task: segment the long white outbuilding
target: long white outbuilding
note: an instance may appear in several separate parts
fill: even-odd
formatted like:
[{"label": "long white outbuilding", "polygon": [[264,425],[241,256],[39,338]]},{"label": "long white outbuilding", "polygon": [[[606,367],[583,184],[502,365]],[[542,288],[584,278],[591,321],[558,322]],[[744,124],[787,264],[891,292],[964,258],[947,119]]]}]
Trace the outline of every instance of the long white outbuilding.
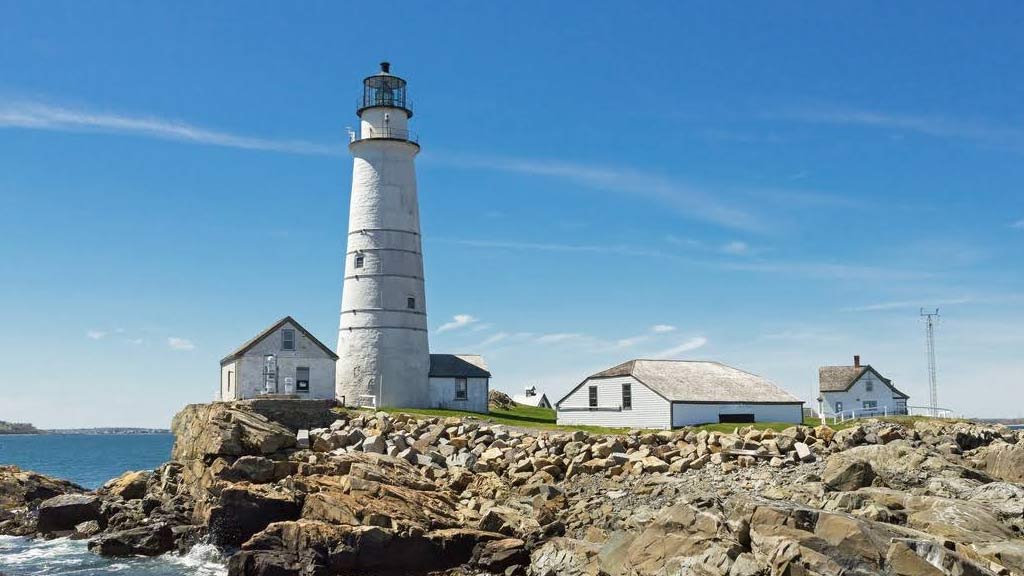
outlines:
[{"label": "long white outbuilding", "polygon": [[669,428],[707,423],[776,422],[802,423],[804,402],[768,380],[754,374],[716,362],[703,361],[653,360],[632,360],[589,376],[555,404],[558,425],[588,425],[629,428]]}]

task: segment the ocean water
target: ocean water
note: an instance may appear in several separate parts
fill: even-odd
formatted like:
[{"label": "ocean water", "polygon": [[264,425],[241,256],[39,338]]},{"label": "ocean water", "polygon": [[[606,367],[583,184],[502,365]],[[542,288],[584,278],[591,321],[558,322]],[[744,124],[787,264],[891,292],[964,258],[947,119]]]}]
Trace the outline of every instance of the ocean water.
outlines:
[{"label": "ocean water", "polygon": [[80,435],[48,435],[0,435],[0,464],[14,464],[24,469],[75,482],[89,489],[95,489],[126,471],[152,469],[169,460],[173,439],[172,434]]},{"label": "ocean water", "polygon": [[[0,435],[0,464],[15,464],[22,468],[73,481],[87,488],[93,489],[129,470],[153,469],[169,459],[173,436],[169,434],[153,435]],[[211,545],[197,545],[186,555],[170,554],[155,558],[104,559],[87,551],[87,541],[75,541],[64,538],[49,541],[0,536],[0,576],[224,576],[227,572],[223,556]]]}]

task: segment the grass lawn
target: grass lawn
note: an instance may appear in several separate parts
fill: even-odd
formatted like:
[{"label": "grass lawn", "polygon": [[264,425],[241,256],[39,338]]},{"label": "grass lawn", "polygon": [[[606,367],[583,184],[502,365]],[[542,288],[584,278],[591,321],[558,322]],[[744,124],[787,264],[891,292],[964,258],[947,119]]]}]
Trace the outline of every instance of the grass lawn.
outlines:
[{"label": "grass lawn", "polygon": [[551,430],[581,430],[596,434],[619,434],[629,432],[627,428],[611,428],[595,426],[560,426],[556,424],[555,410],[521,405],[515,405],[512,409],[508,410],[491,409],[490,414],[481,414],[465,411],[438,409],[399,408],[394,409],[382,408],[382,412],[401,413],[440,417],[457,417],[472,418],[485,422],[528,428]]},{"label": "grass lawn", "polygon": [[[489,414],[480,414],[472,412],[440,409],[415,409],[411,408],[393,409],[381,409],[387,412],[431,416],[444,418],[451,417],[473,418],[481,421],[518,427],[551,430],[581,430],[596,434],[621,434],[630,432],[629,428],[613,428],[594,426],[560,426],[556,424],[555,410],[521,405],[517,405],[509,410],[492,409]],[[771,423],[741,424],[721,424],[717,423],[694,426],[694,429],[731,433],[738,428],[752,426],[757,429],[769,429],[779,432],[794,425],[792,423]],[[915,421],[931,418],[918,416],[879,417],[878,420],[912,426]],[[855,426],[864,420],[849,420],[842,423],[835,424],[827,423],[832,429],[841,430]],[[803,425],[814,427],[822,423],[820,419],[806,419]]]}]

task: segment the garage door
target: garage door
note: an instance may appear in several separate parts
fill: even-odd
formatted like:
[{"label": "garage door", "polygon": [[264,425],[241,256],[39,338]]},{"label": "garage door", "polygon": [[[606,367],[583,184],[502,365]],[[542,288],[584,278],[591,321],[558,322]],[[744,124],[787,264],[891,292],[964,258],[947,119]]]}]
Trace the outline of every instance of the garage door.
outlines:
[{"label": "garage door", "polygon": [[752,414],[719,414],[719,423],[755,423],[755,416]]}]

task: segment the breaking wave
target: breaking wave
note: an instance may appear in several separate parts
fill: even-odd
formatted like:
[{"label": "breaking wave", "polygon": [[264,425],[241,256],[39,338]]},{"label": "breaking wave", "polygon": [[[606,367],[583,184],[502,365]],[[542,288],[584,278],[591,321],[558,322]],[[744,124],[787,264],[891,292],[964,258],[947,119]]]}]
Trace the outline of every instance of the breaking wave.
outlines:
[{"label": "breaking wave", "polygon": [[86,541],[61,538],[50,540],[40,540],[17,537],[0,536],[0,573],[9,576],[224,576],[227,572],[225,557],[211,544],[197,544],[185,555],[169,554],[155,558],[139,557],[112,559],[100,557],[88,551]]}]

